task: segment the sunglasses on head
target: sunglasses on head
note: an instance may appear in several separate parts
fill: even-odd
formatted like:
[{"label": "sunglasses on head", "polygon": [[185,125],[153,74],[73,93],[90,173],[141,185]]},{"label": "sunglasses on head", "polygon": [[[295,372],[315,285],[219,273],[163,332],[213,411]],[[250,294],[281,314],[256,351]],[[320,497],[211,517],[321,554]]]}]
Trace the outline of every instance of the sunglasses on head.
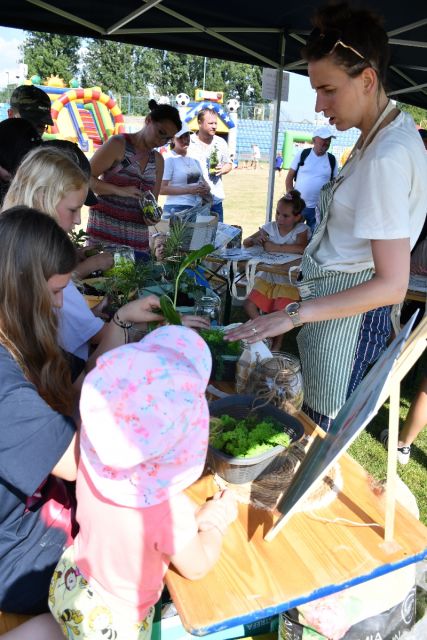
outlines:
[{"label": "sunglasses on head", "polygon": [[325,56],[332,55],[336,50],[338,46],[340,46],[350,51],[358,57],[362,61],[366,63],[374,69],[376,70],[376,66],[364,55],[360,51],[344,42],[341,38],[341,32],[337,30],[329,30],[322,32],[319,28],[315,28],[311,33],[307,41],[307,46],[315,46],[318,51]]}]

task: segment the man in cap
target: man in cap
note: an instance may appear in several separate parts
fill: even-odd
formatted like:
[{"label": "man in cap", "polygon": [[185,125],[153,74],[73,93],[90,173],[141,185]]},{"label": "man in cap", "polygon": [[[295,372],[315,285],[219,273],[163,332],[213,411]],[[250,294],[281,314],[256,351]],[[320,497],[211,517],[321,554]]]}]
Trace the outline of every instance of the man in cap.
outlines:
[{"label": "man in cap", "polygon": [[313,232],[316,224],[315,210],[321,189],[325,184],[337,175],[338,168],[336,159],[334,155],[328,152],[331,143],[331,139],[336,137],[327,126],[317,127],[313,133],[313,147],[310,149],[303,149],[296,154],[292,162],[286,178],[286,191],[288,192],[294,188],[300,192],[306,204],[306,208],[302,212],[306,222]]},{"label": "man in cap", "polygon": [[53,125],[53,121],[51,115],[51,102],[47,93],[33,85],[21,85],[13,91],[10,101],[10,107],[8,111],[9,118],[22,118],[30,121],[41,136],[44,133],[47,125]]}]

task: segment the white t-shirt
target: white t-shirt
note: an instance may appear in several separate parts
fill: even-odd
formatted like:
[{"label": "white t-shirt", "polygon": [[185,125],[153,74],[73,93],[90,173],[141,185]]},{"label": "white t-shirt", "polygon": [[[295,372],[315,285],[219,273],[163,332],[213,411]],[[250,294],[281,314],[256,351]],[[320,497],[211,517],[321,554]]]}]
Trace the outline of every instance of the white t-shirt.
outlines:
[{"label": "white t-shirt", "polygon": [[207,181],[211,188],[211,193],[215,200],[224,200],[224,192],[222,176],[213,176],[209,174],[209,162],[210,156],[215,146],[217,149],[219,160],[218,164],[226,164],[230,162],[228,146],[225,140],[219,136],[214,135],[211,144],[206,144],[200,140],[197,134],[190,136],[190,144],[187,155],[199,161],[203,172],[203,178]]},{"label": "white t-shirt", "polygon": [[[163,180],[168,180],[170,186],[177,187],[185,187],[199,182],[203,178],[202,169],[198,160],[188,156],[182,156],[173,152],[165,158],[165,163],[164,167]],[[201,196],[189,194],[181,195],[168,195],[164,204],[171,205],[187,205],[191,207],[201,202]]]},{"label": "white t-shirt", "polygon": [[[308,237],[311,238],[311,232],[309,227],[305,224],[301,222],[297,223],[287,235],[282,236],[279,231],[278,226],[276,221],[272,221],[263,225],[262,228],[269,236],[270,241],[276,244],[295,244],[297,241],[297,236],[302,233],[308,231]],[[302,248],[301,252],[302,254],[303,250]]]},{"label": "white t-shirt", "polygon": [[427,208],[427,153],[411,117],[402,112],[396,119],[377,134],[360,157],[360,151],[353,160],[341,169],[342,182],[335,191],[324,236],[312,256],[325,268],[347,272],[357,272],[374,266],[370,240],[409,238],[412,249],[420,233],[425,220]]},{"label": "white t-shirt", "polygon": [[71,280],[63,292],[63,304],[62,308],[58,310],[59,325],[58,330],[59,344],[64,350],[81,358],[87,361],[89,350],[88,341],[101,330],[104,325],[103,320],[95,316],[88,306],[83,296]]},{"label": "white t-shirt", "polygon": [[[330,181],[331,175],[331,167],[327,153],[318,157],[312,149],[305,160],[303,165],[299,167],[295,184],[295,188],[300,192],[306,204],[306,207],[312,208],[316,206],[321,188]],[[292,161],[290,169],[296,170],[301,157],[302,150],[296,154]],[[336,161],[333,173],[333,177],[337,176],[338,168],[338,164]]]}]

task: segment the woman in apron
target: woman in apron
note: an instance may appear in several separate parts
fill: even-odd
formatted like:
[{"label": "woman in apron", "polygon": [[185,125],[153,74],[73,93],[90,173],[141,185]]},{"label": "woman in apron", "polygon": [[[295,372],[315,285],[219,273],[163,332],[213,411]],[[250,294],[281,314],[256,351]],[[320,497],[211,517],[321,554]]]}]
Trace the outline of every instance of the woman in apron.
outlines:
[{"label": "woman in apron", "polygon": [[290,303],[284,310],[251,320],[228,335],[229,340],[244,338],[252,342],[302,326],[298,338],[305,388],[305,411],[327,431],[341,407],[360,382],[368,366],[374,362],[385,348],[390,332],[390,306],[403,301],[408,286],[410,249],[415,243],[423,225],[427,206],[427,161],[424,148],[412,119],[394,107],[383,90],[388,58],[387,36],[378,18],[369,11],[352,9],[343,5],[321,8],[314,18],[314,28],[303,51],[312,85],[317,94],[316,111],[322,112],[340,132],[356,126],[361,132],[360,138],[337,178],[322,189],[317,211],[320,222],[304,254],[299,279],[301,302]]}]

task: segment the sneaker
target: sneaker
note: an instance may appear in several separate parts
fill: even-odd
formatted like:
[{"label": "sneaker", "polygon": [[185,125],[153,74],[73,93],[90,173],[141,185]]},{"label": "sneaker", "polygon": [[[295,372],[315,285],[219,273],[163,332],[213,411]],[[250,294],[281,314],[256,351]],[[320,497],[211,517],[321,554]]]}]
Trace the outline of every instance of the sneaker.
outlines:
[{"label": "sneaker", "polygon": [[[410,457],[411,447],[409,446],[401,446],[403,447],[398,447],[397,452],[397,459],[400,464],[405,465],[409,462]],[[388,446],[388,429],[384,429],[380,435],[380,440],[382,444],[386,447]]]}]

